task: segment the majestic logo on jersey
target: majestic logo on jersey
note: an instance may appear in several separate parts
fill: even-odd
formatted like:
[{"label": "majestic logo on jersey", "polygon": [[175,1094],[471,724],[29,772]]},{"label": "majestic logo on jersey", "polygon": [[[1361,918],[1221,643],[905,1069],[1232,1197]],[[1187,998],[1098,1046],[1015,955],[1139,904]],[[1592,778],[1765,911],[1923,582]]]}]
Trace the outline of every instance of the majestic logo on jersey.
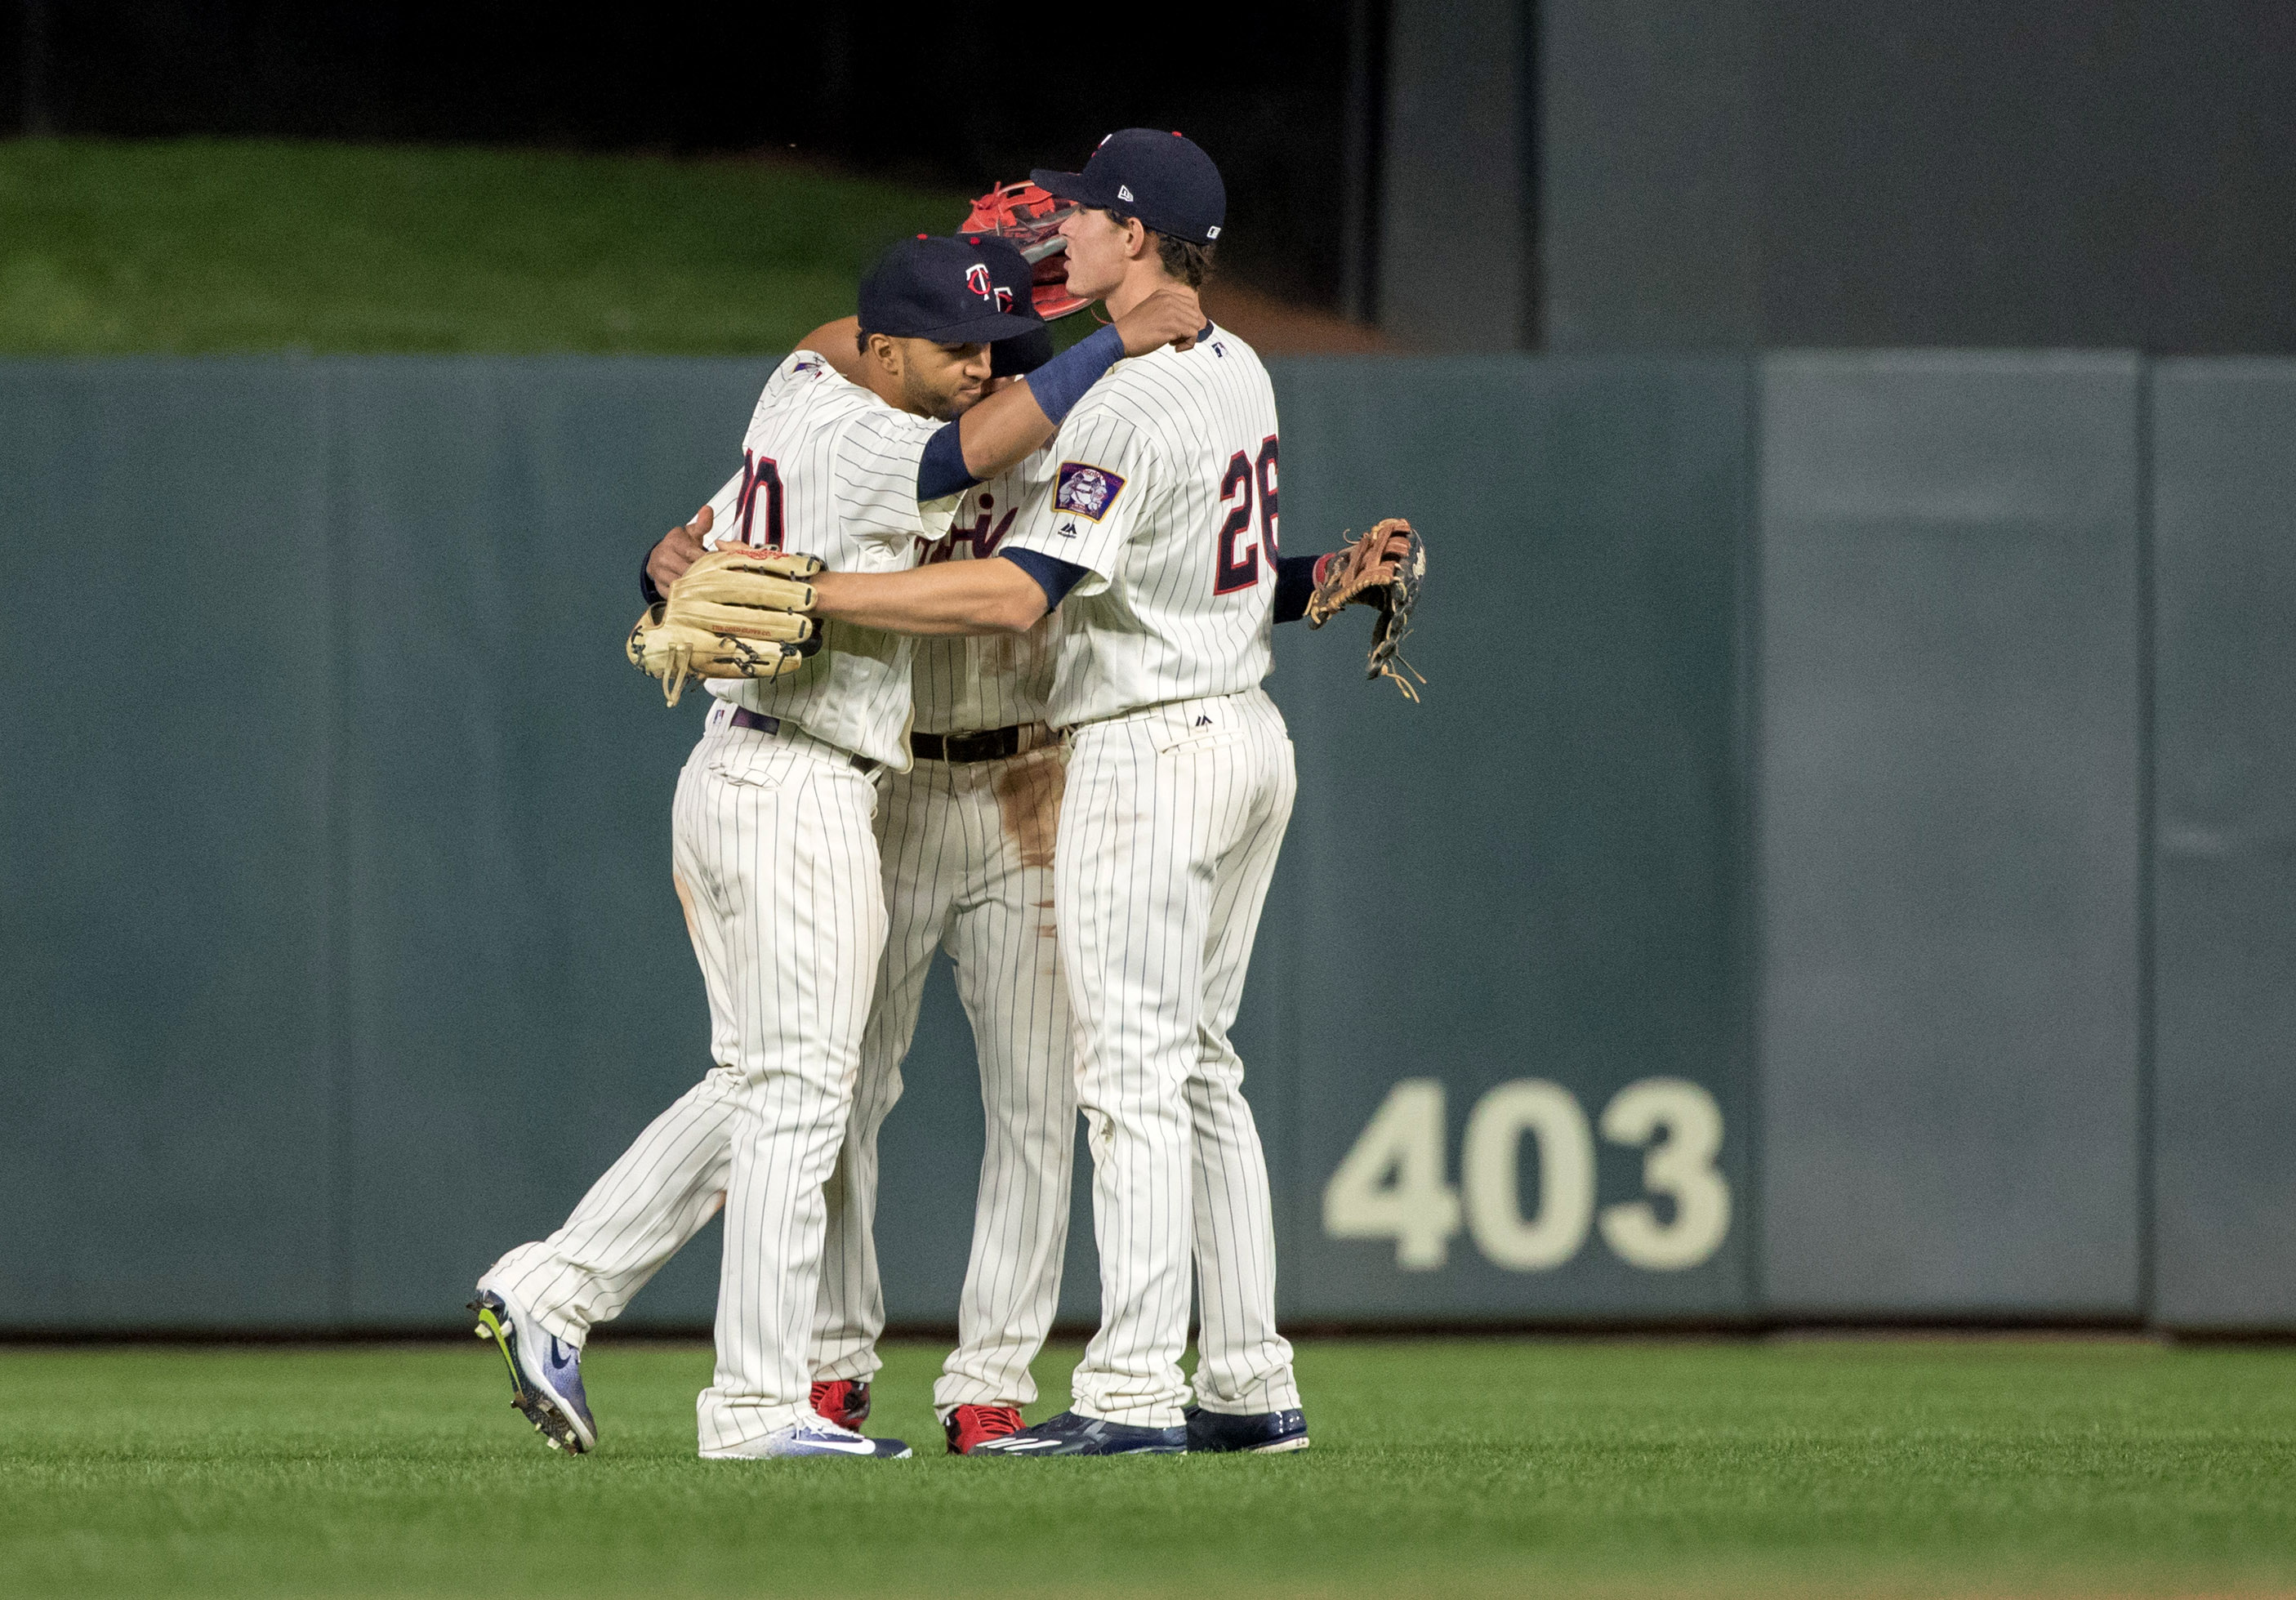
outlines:
[{"label": "majestic logo on jersey", "polygon": [[817,375],[824,370],[823,364],[817,360],[808,358],[799,360],[792,365],[791,370],[793,374]]},{"label": "majestic logo on jersey", "polygon": [[995,304],[996,295],[989,270],[986,264],[977,263],[969,267],[966,271],[966,283],[969,291],[986,301]]},{"label": "majestic logo on jersey", "polygon": [[1096,521],[1101,520],[1126,484],[1125,478],[1102,468],[1083,463],[1064,463],[1060,466],[1054,505],[1057,511],[1074,513]]}]

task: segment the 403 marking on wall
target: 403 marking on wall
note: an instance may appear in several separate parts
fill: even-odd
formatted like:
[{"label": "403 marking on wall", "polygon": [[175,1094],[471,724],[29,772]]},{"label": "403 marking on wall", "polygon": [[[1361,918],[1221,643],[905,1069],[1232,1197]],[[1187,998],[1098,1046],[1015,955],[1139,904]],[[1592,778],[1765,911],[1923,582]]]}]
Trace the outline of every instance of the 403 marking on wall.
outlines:
[{"label": "403 marking on wall", "polygon": [[[1501,1083],[1480,1096],[1467,1117],[1461,1148],[1461,1187],[1447,1178],[1446,1086],[1436,1079],[1409,1079],[1396,1083],[1328,1182],[1322,1200],[1324,1231],[1338,1239],[1394,1239],[1398,1268],[1410,1272],[1443,1268],[1463,1222],[1483,1256],[1504,1269],[1529,1272],[1554,1269],[1574,1259],[1595,1227],[1611,1251],[1630,1266],[1652,1271],[1678,1271],[1702,1265],[1722,1245],[1732,1222],[1732,1191],[1716,1163],[1723,1141],[1723,1119],[1712,1094],[1687,1079],[1652,1077],[1625,1087],[1604,1106],[1598,1126],[1604,1141],[1644,1149],[1644,1189],[1673,1202],[1669,1219],[1647,1197],[1597,1208],[1595,1131],[1578,1099],[1562,1085],[1535,1078]],[[1538,1201],[1529,1216],[1522,1210],[1519,1163],[1525,1137],[1538,1139]]]}]

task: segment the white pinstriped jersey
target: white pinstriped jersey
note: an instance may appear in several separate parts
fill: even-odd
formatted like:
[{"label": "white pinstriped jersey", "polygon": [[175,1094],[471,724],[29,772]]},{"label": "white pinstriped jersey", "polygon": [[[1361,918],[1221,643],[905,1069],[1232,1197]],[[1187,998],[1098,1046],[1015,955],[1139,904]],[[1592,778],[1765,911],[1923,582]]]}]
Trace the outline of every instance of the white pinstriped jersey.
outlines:
[{"label": "white pinstriped jersey", "polygon": [[[923,637],[915,642],[914,673],[914,726],[920,732],[943,734],[991,729],[1045,721],[1053,679],[1054,641],[1062,621],[1057,610],[1023,635]],[[1029,503],[1048,490],[1055,458],[1048,448],[1037,451],[1010,471],[964,493],[951,531],[942,539],[919,542],[918,564],[992,557]]]},{"label": "white pinstriped jersey", "polygon": [[[943,423],[896,409],[868,390],[841,378],[819,354],[799,349],[768,378],[743,439],[743,465],[712,500],[712,546],[738,541],[817,556],[832,570],[860,572],[899,571],[913,565],[918,545],[946,534],[959,502],[954,496],[921,505],[916,497],[917,472],[924,446]],[[824,646],[799,672],[771,681],[709,680],[710,692],[761,713],[793,720],[816,738],[903,770],[911,761],[906,735],[911,710],[912,642],[905,636],[833,620],[825,625]]]},{"label": "white pinstriped jersey", "polygon": [[1062,604],[1049,721],[1068,727],[1168,702],[1238,693],[1257,686],[1272,669],[1272,613],[1277,548],[1277,419],[1272,388],[1257,354],[1236,335],[1214,324],[1189,352],[1165,349],[1117,364],[1070,414],[1054,443],[1054,479],[1021,516],[1004,546],[1037,551],[1088,570]]}]

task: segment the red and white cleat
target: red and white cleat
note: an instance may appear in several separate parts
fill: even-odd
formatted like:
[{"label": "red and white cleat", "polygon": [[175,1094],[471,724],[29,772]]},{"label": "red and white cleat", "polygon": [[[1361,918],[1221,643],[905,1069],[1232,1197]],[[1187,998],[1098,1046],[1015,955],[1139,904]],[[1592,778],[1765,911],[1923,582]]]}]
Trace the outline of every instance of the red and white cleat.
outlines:
[{"label": "red and white cleat", "polygon": [[1019,1407],[972,1405],[961,1405],[943,1422],[950,1454],[969,1455],[984,1441],[1009,1437],[1025,1425]]},{"label": "red and white cleat", "polygon": [[836,1380],[813,1382],[810,1390],[810,1403],[816,1415],[840,1426],[857,1432],[869,1415],[871,1407],[870,1384],[865,1381]]}]

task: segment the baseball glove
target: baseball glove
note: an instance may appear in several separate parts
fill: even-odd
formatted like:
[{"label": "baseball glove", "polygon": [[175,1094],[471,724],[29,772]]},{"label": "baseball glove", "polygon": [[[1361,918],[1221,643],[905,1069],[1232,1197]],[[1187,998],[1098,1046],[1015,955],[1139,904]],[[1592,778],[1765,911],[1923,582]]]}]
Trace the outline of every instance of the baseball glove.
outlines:
[{"label": "baseball glove", "polygon": [[971,212],[957,233],[998,235],[1016,245],[1032,266],[1031,297],[1038,315],[1047,322],[1084,308],[1090,302],[1068,291],[1064,240],[1058,232],[1061,224],[1078,209],[1074,203],[1059,200],[1031,182],[1000,185],[973,201]]},{"label": "baseball glove", "polygon": [[1368,658],[1367,678],[1390,677],[1410,701],[1419,700],[1416,685],[1426,682],[1399,654],[1424,578],[1426,559],[1423,541],[1406,519],[1388,518],[1342,549],[1318,558],[1315,587],[1305,612],[1311,627],[1319,628],[1349,603],[1367,604],[1379,611]]},{"label": "baseball glove", "polygon": [[632,630],[627,644],[627,659],[649,675],[663,681],[666,703],[676,706],[687,677],[771,679],[795,671],[821,645],[816,623],[808,613],[816,597],[808,578],[824,568],[816,557],[733,546],[705,553],[671,584],[665,601],[650,608]]}]

